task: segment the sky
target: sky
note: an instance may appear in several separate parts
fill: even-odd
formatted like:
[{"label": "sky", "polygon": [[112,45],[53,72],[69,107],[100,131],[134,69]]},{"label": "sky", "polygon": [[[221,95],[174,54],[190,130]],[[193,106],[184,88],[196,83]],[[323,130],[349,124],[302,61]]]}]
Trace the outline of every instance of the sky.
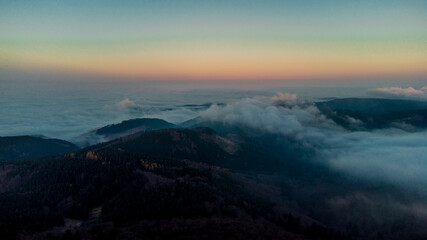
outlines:
[{"label": "sky", "polygon": [[141,80],[272,80],[306,79],[338,79],[342,81],[356,81],[351,79],[427,79],[427,1],[388,0],[370,1],[250,1],[193,1],[189,0],[175,1],[7,1],[0,0],[0,80],[7,80],[8,73],[25,72],[36,73],[53,72],[68,75],[90,74],[112,76],[121,79],[129,78]]}]

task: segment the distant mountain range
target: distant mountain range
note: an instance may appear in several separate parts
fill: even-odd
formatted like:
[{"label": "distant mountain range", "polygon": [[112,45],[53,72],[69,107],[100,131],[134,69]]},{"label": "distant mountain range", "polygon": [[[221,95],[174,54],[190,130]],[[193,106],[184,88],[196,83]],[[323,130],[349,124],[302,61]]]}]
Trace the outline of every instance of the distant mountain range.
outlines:
[{"label": "distant mountain range", "polygon": [[343,127],[353,130],[368,130],[372,129],[393,127],[408,130],[412,127],[427,128],[427,102],[404,100],[389,99],[353,98],[349,98],[345,99],[338,99],[322,102],[317,102],[316,105],[322,113]]},{"label": "distant mountain range", "polygon": [[327,101],[321,102],[317,102],[316,105],[321,108],[338,109],[360,112],[370,114],[387,114],[395,112],[407,111],[422,110],[427,110],[427,102],[416,101],[408,100],[388,99],[368,98],[345,98],[343,99],[335,99]]}]

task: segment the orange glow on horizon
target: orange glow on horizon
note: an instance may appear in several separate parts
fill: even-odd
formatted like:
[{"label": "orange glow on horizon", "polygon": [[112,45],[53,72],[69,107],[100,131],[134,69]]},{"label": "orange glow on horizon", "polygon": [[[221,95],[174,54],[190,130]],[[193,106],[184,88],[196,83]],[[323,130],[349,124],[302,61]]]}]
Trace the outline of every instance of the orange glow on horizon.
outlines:
[{"label": "orange glow on horizon", "polygon": [[193,45],[186,43],[175,47],[170,44],[147,48],[143,45],[94,48],[77,47],[69,48],[51,46],[45,47],[30,46],[4,48],[0,64],[13,68],[22,69],[41,69],[59,71],[84,72],[103,75],[115,75],[119,77],[128,77],[144,79],[163,80],[183,79],[192,80],[249,80],[264,79],[268,80],[283,79],[310,79],[325,78],[386,77],[398,76],[403,77],[427,77],[427,48],[420,44],[414,45],[374,45],[376,44],[358,46],[348,45],[343,46],[329,43],[317,45],[280,43],[275,45],[263,44],[228,44],[219,45],[211,44]]}]

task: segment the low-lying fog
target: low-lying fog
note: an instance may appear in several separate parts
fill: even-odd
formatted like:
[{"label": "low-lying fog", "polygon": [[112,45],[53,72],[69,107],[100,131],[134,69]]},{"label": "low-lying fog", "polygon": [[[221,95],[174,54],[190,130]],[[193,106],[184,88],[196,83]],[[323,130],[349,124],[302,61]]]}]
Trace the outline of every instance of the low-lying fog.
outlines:
[{"label": "low-lying fog", "polygon": [[[225,106],[214,105],[199,114],[204,119],[231,124],[243,125],[270,133],[278,133],[302,143],[305,147],[316,150],[318,160],[328,164],[338,170],[344,171],[349,174],[366,178],[404,185],[408,187],[423,191],[427,190],[427,138],[427,131],[421,130],[408,132],[397,128],[392,128],[369,131],[348,131],[324,116],[314,105],[299,98],[293,94],[284,94],[280,93],[270,99],[266,97],[249,98],[238,101]],[[351,123],[358,124],[354,119],[348,118]]]}]

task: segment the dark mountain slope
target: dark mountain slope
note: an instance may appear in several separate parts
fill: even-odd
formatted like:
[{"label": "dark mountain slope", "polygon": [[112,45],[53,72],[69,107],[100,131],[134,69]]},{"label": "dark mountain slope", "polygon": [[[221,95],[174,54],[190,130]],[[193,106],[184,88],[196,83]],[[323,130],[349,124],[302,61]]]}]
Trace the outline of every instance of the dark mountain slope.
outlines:
[{"label": "dark mountain slope", "polygon": [[342,236],[307,217],[301,219],[295,215],[283,210],[273,209],[273,203],[250,191],[257,183],[239,174],[230,172],[222,168],[186,160],[153,157],[125,149],[118,143],[85,150],[63,156],[22,162],[8,167],[8,177],[20,176],[21,181],[11,189],[0,194],[0,234],[4,239],[32,237],[37,239],[74,237],[76,239],[161,239],[177,238],[182,239],[306,239],[342,239]]},{"label": "dark mountain slope", "polygon": [[196,128],[192,129],[169,129],[159,130],[133,135],[123,139],[93,146],[87,149],[97,151],[104,148],[108,148],[112,146],[128,151],[155,157],[188,160],[206,163],[238,170],[249,171],[276,171],[282,169],[283,165],[277,157],[267,151],[255,141],[241,135],[233,134],[221,134],[209,128]]},{"label": "dark mountain slope", "polygon": [[8,161],[22,159],[26,159],[37,158],[45,156],[57,155],[74,151],[78,149],[78,147],[71,143],[63,140],[55,139],[50,139],[41,137],[31,136],[15,136],[11,137],[0,137],[0,161]]}]

